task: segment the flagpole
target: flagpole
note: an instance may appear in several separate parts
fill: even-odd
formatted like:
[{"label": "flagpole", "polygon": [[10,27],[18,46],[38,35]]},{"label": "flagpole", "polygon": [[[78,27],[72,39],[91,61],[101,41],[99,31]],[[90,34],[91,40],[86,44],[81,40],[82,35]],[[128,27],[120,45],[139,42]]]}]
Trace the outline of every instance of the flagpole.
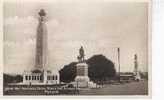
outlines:
[{"label": "flagpole", "polygon": [[117,50],[118,54],[118,64],[119,70],[118,68],[119,79],[119,83],[120,81],[120,48],[118,46]]}]

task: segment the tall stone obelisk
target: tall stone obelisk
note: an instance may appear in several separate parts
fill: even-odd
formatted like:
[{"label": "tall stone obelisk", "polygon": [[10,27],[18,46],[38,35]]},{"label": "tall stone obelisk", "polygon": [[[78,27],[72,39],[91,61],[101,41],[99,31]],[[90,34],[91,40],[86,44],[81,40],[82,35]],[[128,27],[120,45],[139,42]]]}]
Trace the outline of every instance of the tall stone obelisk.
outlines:
[{"label": "tall stone obelisk", "polygon": [[35,64],[35,69],[39,70],[43,70],[43,67],[44,69],[46,65],[47,67],[47,30],[45,22],[46,22],[46,14],[44,10],[42,8],[38,14],[39,14],[38,22],[39,21],[37,29],[36,44],[36,49]]},{"label": "tall stone obelisk", "polygon": [[47,55],[48,57],[48,35],[46,25],[46,14],[44,10],[42,9],[41,9],[38,14],[39,14],[38,23],[36,38],[36,49],[35,53],[36,51],[35,58],[35,64],[34,69],[33,69],[30,71],[24,71],[23,76],[23,84],[34,85],[32,84],[39,85],[56,84],[59,84],[60,80],[59,73],[57,72],[55,73],[50,70],[47,69],[48,58]]}]

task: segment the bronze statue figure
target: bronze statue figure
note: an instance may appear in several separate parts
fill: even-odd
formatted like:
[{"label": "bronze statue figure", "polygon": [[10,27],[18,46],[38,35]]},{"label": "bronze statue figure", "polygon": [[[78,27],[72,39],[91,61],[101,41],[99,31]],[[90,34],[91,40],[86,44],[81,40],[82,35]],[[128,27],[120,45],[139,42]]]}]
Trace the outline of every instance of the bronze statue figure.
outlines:
[{"label": "bronze statue figure", "polygon": [[79,56],[76,58],[80,61],[78,62],[84,62],[85,61],[84,56],[85,56],[83,47],[81,45],[81,48],[79,50]]}]

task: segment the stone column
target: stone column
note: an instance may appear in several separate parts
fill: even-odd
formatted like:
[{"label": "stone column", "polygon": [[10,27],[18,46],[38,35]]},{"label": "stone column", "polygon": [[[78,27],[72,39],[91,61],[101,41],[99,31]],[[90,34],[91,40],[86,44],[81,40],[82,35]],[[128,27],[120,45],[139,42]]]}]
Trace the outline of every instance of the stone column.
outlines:
[{"label": "stone column", "polygon": [[36,49],[35,68],[41,70],[39,69],[43,69],[47,64],[47,30],[45,22],[46,22],[46,14],[44,10],[42,8],[38,14],[39,14],[39,23],[37,29],[36,45]]}]

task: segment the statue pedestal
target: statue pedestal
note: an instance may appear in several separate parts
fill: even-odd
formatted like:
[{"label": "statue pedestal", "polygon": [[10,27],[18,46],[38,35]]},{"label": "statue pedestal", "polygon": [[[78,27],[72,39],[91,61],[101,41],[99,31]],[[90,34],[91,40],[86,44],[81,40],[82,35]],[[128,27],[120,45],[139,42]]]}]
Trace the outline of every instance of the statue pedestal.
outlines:
[{"label": "statue pedestal", "polygon": [[88,84],[90,80],[88,76],[88,65],[84,62],[80,63],[79,62],[76,66],[76,75],[77,75],[75,79],[76,85],[76,87],[88,87]]}]

